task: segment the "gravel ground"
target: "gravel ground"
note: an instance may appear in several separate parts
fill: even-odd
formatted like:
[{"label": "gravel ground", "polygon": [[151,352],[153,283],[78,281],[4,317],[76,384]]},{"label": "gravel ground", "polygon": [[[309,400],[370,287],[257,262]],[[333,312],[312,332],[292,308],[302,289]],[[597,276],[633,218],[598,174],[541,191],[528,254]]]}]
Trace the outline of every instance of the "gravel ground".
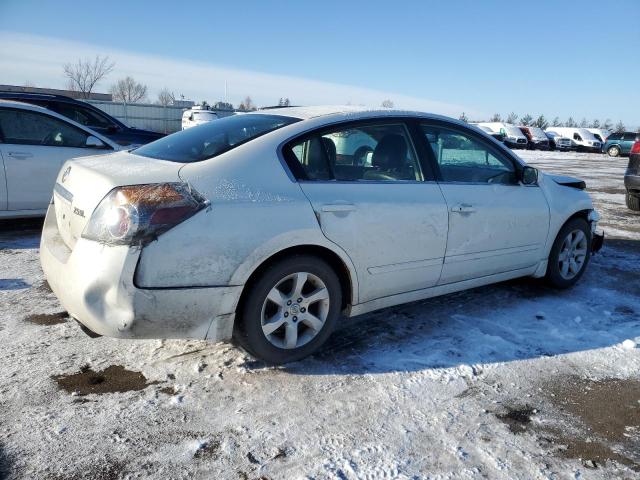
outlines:
[{"label": "gravel ground", "polygon": [[576,288],[561,292],[550,290],[535,280],[517,280],[402,306],[344,321],[321,354],[283,368],[267,368],[232,345],[190,341],[129,341],[86,337],[66,315],[44,281],[38,258],[39,223],[14,221],[0,226],[0,478],[23,479],[225,478],[252,479],[459,478],[538,479],[640,478],[640,230],[640,218],[624,207],[622,176],[626,160],[578,153],[521,152],[526,161],[545,170],[584,178],[602,215],[608,241]]}]

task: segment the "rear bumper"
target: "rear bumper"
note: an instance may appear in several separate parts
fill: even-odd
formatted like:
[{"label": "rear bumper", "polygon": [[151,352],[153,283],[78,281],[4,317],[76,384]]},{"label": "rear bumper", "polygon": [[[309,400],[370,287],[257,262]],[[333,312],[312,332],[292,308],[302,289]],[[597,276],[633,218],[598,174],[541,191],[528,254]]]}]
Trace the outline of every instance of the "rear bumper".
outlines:
[{"label": "rear bumper", "polygon": [[140,289],[135,286],[133,280],[141,249],[124,246],[109,246],[80,238],[72,251],[67,247],[59,233],[55,218],[54,206],[50,206],[43,229],[40,252],[41,263],[46,278],[51,288],[69,314],[93,332],[105,336],[123,338],[194,338],[218,341],[230,339],[232,333],[235,309],[243,287],[184,288]]}]

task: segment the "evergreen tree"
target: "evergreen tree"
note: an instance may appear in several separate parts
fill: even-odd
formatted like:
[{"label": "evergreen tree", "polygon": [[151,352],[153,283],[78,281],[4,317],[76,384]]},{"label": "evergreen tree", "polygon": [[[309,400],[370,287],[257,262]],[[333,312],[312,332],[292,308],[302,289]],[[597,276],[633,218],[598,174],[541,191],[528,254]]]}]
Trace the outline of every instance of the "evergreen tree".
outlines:
[{"label": "evergreen tree", "polygon": [[518,119],[518,115],[517,115],[513,112],[511,112],[508,116],[506,120],[506,123],[512,124],[516,124],[516,123]]},{"label": "evergreen tree", "polygon": [[550,125],[542,113],[535,121],[533,125],[540,128],[544,130]]},{"label": "evergreen tree", "polygon": [[532,125],[533,119],[533,117],[529,114],[527,114],[521,118],[520,121],[521,125],[525,126],[529,126]]}]

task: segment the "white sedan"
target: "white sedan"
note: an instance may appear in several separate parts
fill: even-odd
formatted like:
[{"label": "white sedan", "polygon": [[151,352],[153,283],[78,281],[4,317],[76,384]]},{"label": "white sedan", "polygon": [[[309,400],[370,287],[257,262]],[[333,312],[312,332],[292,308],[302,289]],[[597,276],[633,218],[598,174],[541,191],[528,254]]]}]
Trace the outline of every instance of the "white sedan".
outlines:
[{"label": "white sedan", "polygon": [[63,116],[42,107],[14,101],[0,100],[0,219],[22,217],[41,216],[45,214],[51,199],[56,178],[64,162],[72,158],[111,152],[120,148],[117,144],[93,131]]},{"label": "white sedan", "polygon": [[[592,252],[601,246],[603,235],[596,233],[597,214],[581,180],[540,173],[479,129],[446,117],[410,112],[296,107],[229,117],[176,133],[133,151],[67,162],[60,172],[45,223],[41,245],[41,260],[48,282],[70,315],[78,320],[87,334],[126,338],[197,338],[218,341],[235,337],[250,353],[272,364],[297,360],[317,350],[326,340],[342,315],[353,316],[386,307],[523,276],[543,277],[559,289],[572,286],[584,272]],[[363,164],[331,140],[346,132],[372,147],[371,162]]]}]

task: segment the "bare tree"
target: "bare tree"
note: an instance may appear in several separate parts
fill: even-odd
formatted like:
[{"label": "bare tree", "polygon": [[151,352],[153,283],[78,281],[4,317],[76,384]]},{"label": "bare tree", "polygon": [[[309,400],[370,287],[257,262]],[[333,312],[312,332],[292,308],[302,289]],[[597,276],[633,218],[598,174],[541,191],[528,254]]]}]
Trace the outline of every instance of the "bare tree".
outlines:
[{"label": "bare tree", "polygon": [[64,74],[68,80],[68,88],[73,91],[80,92],[82,98],[90,98],[93,88],[106,76],[114,70],[115,63],[110,61],[108,56],[101,57],[99,54],[95,58],[92,62],[89,58],[83,59],[78,59],[76,64],[68,63],[63,66]]},{"label": "bare tree", "polygon": [[129,103],[134,103],[145,99],[147,95],[147,86],[136,81],[132,77],[128,76],[123,79],[118,80],[110,89],[114,101],[117,101]]},{"label": "bare tree", "polygon": [[216,109],[223,110],[233,110],[233,105],[230,103],[222,101],[219,101],[214,104],[214,108]]},{"label": "bare tree", "polygon": [[463,122],[468,123],[469,121],[468,117],[465,112],[462,112],[462,113],[459,118],[459,120]]},{"label": "bare tree", "polygon": [[393,101],[389,99],[386,99],[382,101],[381,106],[382,108],[389,109],[393,109],[394,107],[394,103]]},{"label": "bare tree", "polygon": [[608,131],[611,131],[613,127],[613,125],[610,119],[607,118],[602,124],[602,128]]},{"label": "bare tree", "polygon": [[490,122],[501,122],[501,115],[499,113],[495,113],[490,119]]},{"label": "bare tree", "polygon": [[564,124],[560,121],[559,117],[556,116],[553,121],[552,124],[553,127],[562,127],[563,125]]},{"label": "bare tree", "polygon": [[239,110],[248,111],[255,110],[257,109],[252,100],[250,96],[247,96],[244,100],[239,106],[238,108]]},{"label": "bare tree", "polygon": [[520,121],[521,125],[525,126],[529,126],[532,125],[533,121],[533,117],[529,114],[527,114],[521,118]]},{"label": "bare tree", "polygon": [[615,132],[618,133],[622,133],[626,131],[626,128],[622,121],[619,121],[615,126]]},{"label": "bare tree", "polygon": [[514,124],[516,123],[518,119],[518,115],[513,112],[511,112],[508,116],[505,123]]},{"label": "bare tree", "polygon": [[161,105],[166,106],[172,105],[175,101],[175,94],[165,87],[159,92],[158,96],[157,103]]}]

